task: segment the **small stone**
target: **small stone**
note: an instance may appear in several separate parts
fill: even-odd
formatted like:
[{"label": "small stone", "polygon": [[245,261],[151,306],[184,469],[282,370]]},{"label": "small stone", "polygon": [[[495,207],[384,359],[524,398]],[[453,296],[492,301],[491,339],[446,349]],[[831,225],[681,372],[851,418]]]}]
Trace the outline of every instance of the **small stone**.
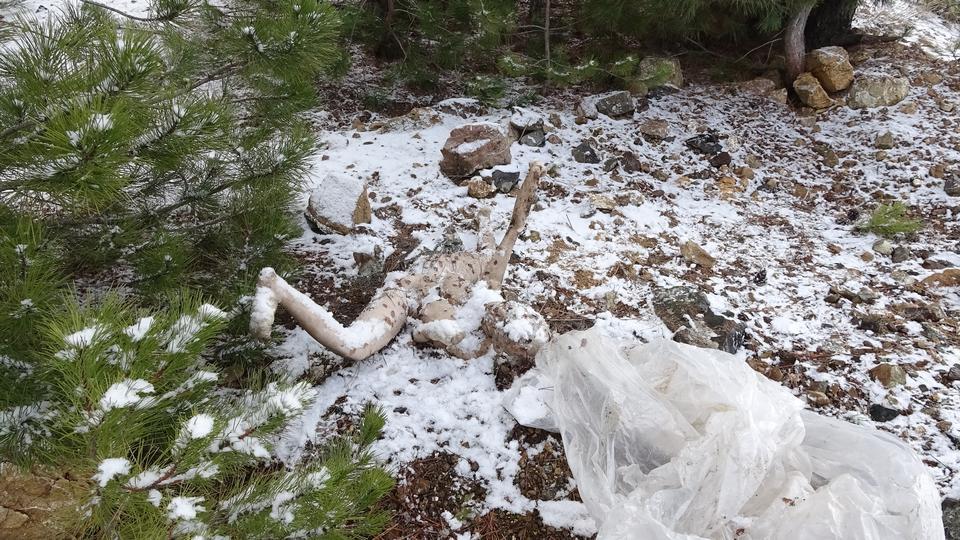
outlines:
[{"label": "small stone", "polygon": [[892,132],[888,131],[876,137],[874,144],[876,148],[883,149],[890,149],[895,148],[896,142],[895,138]]},{"label": "small stone", "polygon": [[616,91],[612,92],[584,97],[580,102],[578,108],[579,112],[587,118],[594,119],[598,118],[599,114],[603,114],[613,118],[617,118],[632,115],[636,108],[633,96],[628,91]]},{"label": "small stone", "polygon": [[955,174],[948,178],[944,182],[944,192],[949,196],[956,197],[960,197],[960,175]]},{"label": "small stone", "polygon": [[960,364],[954,364],[948,371],[945,375],[945,379],[952,382],[955,381],[960,381]]},{"label": "small stone", "polygon": [[613,198],[600,194],[591,194],[589,198],[590,205],[596,210],[602,212],[609,213],[612,211],[618,206],[616,202]]},{"label": "small stone", "polygon": [[551,143],[552,144],[561,144],[562,140],[559,136],[555,134],[552,134],[547,137],[547,141]]},{"label": "small stone", "polygon": [[681,254],[684,259],[689,262],[705,268],[712,268],[716,263],[715,257],[713,257],[701,247],[692,241],[688,240],[681,245]]},{"label": "small stone", "polygon": [[880,298],[880,294],[868,288],[863,288],[855,295],[855,300],[859,303],[871,304],[875,302]]},{"label": "small stone", "polygon": [[872,420],[879,422],[887,422],[894,419],[900,415],[899,411],[884,406],[879,404],[874,404],[869,407],[869,414]]},{"label": "small stone", "polygon": [[644,170],[644,164],[638,157],[636,154],[630,151],[626,151],[620,156],[619,162],[625,172],[632,173],[640,172]]},{"label": "small stone", "polygon": [[701,154],[708,155],[712,155],[719,154],[723,149],[719,141],[719,137],[713,133],[704,133],[690,138],[685,141],[686,146]]},{"label": "small stone", "polygon": [[580,163],[595,164],[600,163],[601,159],[590,143],[585,141],[572,149],[572,154],[575,160]]},{"label": "small stone", "polygon": [[940,83],[943,81],[943,77],[939,73],[931,72],[926,72],[921,75],[922,80],[929,85],[935,85]]},{"label": "small stone", "polygon": [[908,247],[902,246],[896,246],[891,253],[891,259],[893,263],[901,263],[906,261],[910,259],[912,255]]},{"label": "small stone", "polygon": [[494,187],[501,193],[508,193],[513,190],[515,186],[519,183],[520,176],[520,172],[512,172],[508,171],[494,170],[491,176],[491,179]]},{"label": "small stone", "polygon": [[906,373],[899,365],[887,363],[882,363],[869,371],[869,374],[872,379],[878,382],[886,388],[890,388],[906,384]]},{"label": "small stone", "polygon": [[661,140],[667,138],[669,135],[669,125],[666,120],[652,118],[643,120],[638,127],[638,130],[644,135],[653,139]]},{"label": "small stone", "polygon": [[732,156],[727,152],[720,152],[711,158],[709,161],[711,165],[717,168],[730,165],[732,161]]},{"label": "small stone", "polygon": [[941,100],[937,103],[942,112],[952,113],[955,109],[956,105],[953,101],[947,100]]},{"label": "small stone", "polygon": [[469,196],[478,199],[484,199],[492,197],[497,191],[494,187],[484,179],[478,176],[474,176],[467,184]]},{"label": "small stone", "polygon": [[356,225],[371,223],[372,214],[366,182],[350,176],[332,174],[325,177],[312,193],[305,211],[305,216],[309,223],[319,232],[331,232],[341,234],[349,234]]},{"label": "small stone", "polygon": [[831,405],[831,400],[825,393],[817,391],[809,391],[807,394],[808,401],[816,407],[825,407]]},{"label": "small stone", "polygon": [[510,126],[519,135],[534,131],[544,131],[544,122],[542,117],[536,112],[520,107],[513,107],[514,111],[510,119]]},{"label": "small stone", "polygon": [[898,110],[902,113],[910,115],[918,113],[918,106],[916,102],[911,101],[904,103],[899,106]]},{"label": "small stone", "polygon": [[519,139],[519,143],[522,145],[534,147],[543,147],[547,141],[544,132],[536,130],[535,131],[525,132]]},{"label": "small stone", "polygon": [[873,251],[882,255],[891,255],[894,249],[894,245],[888,240],[884,239],[880,239],[875,242],[872,247]]},{"label": "small stone", "polygon": [[834,102],[821,85],[820,81],[811,73],[807,72],[800,75],[793,83],[793,87],[801,101],[806,105],[814,109],[823,109],[832,106]]},{"label": "small stone", "polygon": [[942,164],[936,164],[931,166],[928,173],[931,177],[935,178],[940,179],[944,178],[946,174],[946,167]]}]

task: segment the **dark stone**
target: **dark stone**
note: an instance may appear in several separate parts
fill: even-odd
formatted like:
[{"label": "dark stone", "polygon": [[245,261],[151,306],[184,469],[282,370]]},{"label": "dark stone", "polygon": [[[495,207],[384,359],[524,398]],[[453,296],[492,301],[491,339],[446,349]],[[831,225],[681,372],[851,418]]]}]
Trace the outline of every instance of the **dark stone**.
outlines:
[{"label": "dark stone", "polygon": [[598,112],[613,118],[617,118],[633,114],[636,108],[632,95],[628,92],[623,91],[613,93],[596,101],[595,106]]},{"label": "dark stone", "polygon": [[951,381],[951,382],[960,380],[960,364],[956,364],[951,367],[944,377],[947,381]]},{"label": "dark stone", "polygon": [[497,190],[501,193],[509,193],[519,183],[520,173],[518,172],[511,172],[496,170],[494,170],[491,176],[492,183]]},{"label": "dark stone", "polygon": [[601,159],[589,142],[584,141],[579,145],[572,149],[572,155],[577,162],[582,163],[595,164],[600,163]]},{"label": "dark stone", "polygon": [[717,135],[714,133],[705,133],[693,137],[686,140],[685,143],[691,149],[701,154],[708,155],[715,155],[722,152],[722,146]]},{"label": "dark stone", "polygon": [[715,167],[719,168],[726,165],[730,165],[732,161],[732,157],[729,153],[724,151],[717,154],[710,159],[710,164]]},{"label": "dark stone", "polygon": [[909,260],[912,256],[912,255],[909,249],[903,246],[896,246],[891,254],[891,258],[893,263],[900,263]]},{"label": "dark stone", "polygon": [[946,540],[960,540],[960,500],[947,498],[942,501],[942,514]]},{"label": "dark stone", "polygon": [[543,147],[546,142],[545,132],[541,131],[535,130],[524,133],[519,139],[519,144],[534,147]]},{"label": "dark stone", "polygon": [[662,85],[649,90],[646,96],[646,100],[654,100],[659,99],[663,97],[675,94],[680,90],[672,86],[666,85]]},{"label": "dark stone", "polygon": [[900,415],[899,411],[884,406],[879,404],[874,404],[869,407],[870,418],[877,422],[887,422],[894,419]]},{"label": "dark stone", "polygon": [[673,339],[678,342],[706,348],[716,348],[733,354],[742,346],[746,336],[746,326],[742,323],[715,313],[710,308],[708,299],[703,293],[692,287],[674,287],[667,289],[658,289],[654,291],[653,300],[654,311],[669,329],[675,333]]},{"label": "dark stone", "polygon": [[944,182],[944,189],[945,193],[949,196],[956,197],[960,197],[960,175],[954,174],[947,178]]},{"label": "dark stone", "polygon": [[641,172],[643,169],[643,165],[639,158],[632,151],[625,151],[620,159],[620,163],[624,171],[628,173],[632,173]]}]

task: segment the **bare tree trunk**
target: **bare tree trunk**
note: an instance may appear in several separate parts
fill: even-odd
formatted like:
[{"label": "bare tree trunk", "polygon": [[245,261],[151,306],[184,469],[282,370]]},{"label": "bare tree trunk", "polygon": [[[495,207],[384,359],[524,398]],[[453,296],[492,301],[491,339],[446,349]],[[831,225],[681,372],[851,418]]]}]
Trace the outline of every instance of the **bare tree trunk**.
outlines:
[{"label": "bare tree trunk", "polygon": [[545,42],[545,54],[546,68],[545,87],[550,84],[552,64],[551,63],[551,38],[550,34],[551,4],[551,0],[545,0],[544,38]]},{"label": "bare tree trunk", "polygon": [[[478,252],[463,252],[434,255],[425,259],[411,271],[398,277],[393,285],[383,289],[349,326],[342,325],[325,309],[287,283],[270,268],[264,268],[260,273],[250,321],[251,334],[261,339],[269,339],[277,307],[284,307],[304,330],[326,348],[351,361],[363,360],[385,347],[403,328],[411,309],[417,309],[421,322],[427,323],[453,319],[458,306],[466,300],[473,285],[482,280],[486,281],[489,289],[500,289],[516,241],[525,225],[544,169],[539,163],[533,163],[518,193],[510,224],[501,242],[496,245],[489,222],[489,209],[481,210],[478,217]],[[433,337],[424,331],[423,341],[436,342],[458,357],[467,358],[475,354],[460,348],[459,341],[449,331]],[[421,303],[427,294],[438,289],[442,297],[421,307]]]},{"label": "bare tree trunk", "polygon": [[806,49],[805,44],[805,30],[807,21],[814,4],[809,4],[799,9],[793,16],[788,23],[785,34],[784,43],[787,73],[789,82],[792,83],[804,70]]}]

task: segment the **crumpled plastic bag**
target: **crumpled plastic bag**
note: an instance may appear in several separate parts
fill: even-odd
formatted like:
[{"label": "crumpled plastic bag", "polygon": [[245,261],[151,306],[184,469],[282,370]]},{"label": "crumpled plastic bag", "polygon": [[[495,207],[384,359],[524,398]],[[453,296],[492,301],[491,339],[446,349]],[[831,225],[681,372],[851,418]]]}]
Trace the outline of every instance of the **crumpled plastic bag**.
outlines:
[{"label": "crumpled plastic bag", "polygon": [[905,539],[944,539],[938,489],[926,469],[909,447],[887,433],[810,413],[786,388],[758,374],[731,354],[661,340],[648,344],[623,343],[604,337],[597,329],[561,335],[538,352],[536,366],[506,392],[504,406],[524,425],[559,432],[582,499],[598,523],[600,539],[677,540],[708,539],[740,540]]}]

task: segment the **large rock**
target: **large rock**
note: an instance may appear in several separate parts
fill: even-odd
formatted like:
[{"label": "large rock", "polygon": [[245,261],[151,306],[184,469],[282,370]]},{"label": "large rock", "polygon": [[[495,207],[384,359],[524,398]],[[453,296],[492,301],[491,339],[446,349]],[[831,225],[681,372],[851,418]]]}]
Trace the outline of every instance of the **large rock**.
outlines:
[{"label": "large rock", "polygon": [[510,151],[511,142],[509,136],[501,126],[491,123],[475,123],[461,126],[452,130],[441,151],[443,157],[440,163],[441,172],[451,178],[458,179],[466,177],[477,171],[495,166],[509,164],[512,158]]},{"label": "large rock", "polygon": [[906,373],[899,365],[887,363],[882,363],[869,370],[870,377],[881,384],[886,388],[890,388],[906,384]]},{"label": "large rock", "polygon": [[815,109],[821,109],[826,108],[834,104],[834,102],[827,93],[817,78],[812,73],[806,72],[800,75],[793,83],[793,87],[801,101],[806,105]]},{"label": "large rock", "polygon": [[844,90],[850,86],[854,79],[853,67],[850,62],[848,53],[843,47],[833,46],[812,50],[806,57],[807,70],[811,72],[820,82],[824,89],[829,92],[836,92]]},{"label": "large rock", "polygon": [[311,194],[305,214],[307,219],[315,229],[321,232],[347,234],[357,225],[371,222],[371,209],[368,196],[366,183],[362,180],[353,177],[330,174],[324,178]]},{"label": "large rock", "polygon": [[615,91],[602,94],[587,96],[581,99],[578,107],[579,113],[588,118],[594,119],[598,118],[599,114],[603,114],[612,118],[618,118],[633,114],[636,107],[633,96],[628,91]]},{"label": "large rock", "polygon": [[24,540],[42,540],[58,538],[74,538],[73,530],[82,516],[82,502],[89,498],[90,486],[88,481],[77,479],[72,474],[36,468],[29,471],[18,469],[14,464],[0,462],[0,538]]},{"label": "large rock", "polygon": [[716,263],[716,259],[713,257],[700,246],[692,241],[688,240],[681,245],[680,252],[682,256],[686,261],[705,268],[712,268]]},{"label": "large rock", "polygon": [[679,88],[683,87],[683,78],[681,66],[679,61],[673,58],[659,57],[648,57],[641,60],[638,65],[637,72],[637,78],[645,84],[648,88],[652,89],[666,85],[670,85]]},{"label": "large rock", "polygon": [[860,75],[852,84],[847,103],[852,108],[869,108],[891,106],[901,102],[908,94],[911,87],[907,78],[873,74],[874,75]]}]

